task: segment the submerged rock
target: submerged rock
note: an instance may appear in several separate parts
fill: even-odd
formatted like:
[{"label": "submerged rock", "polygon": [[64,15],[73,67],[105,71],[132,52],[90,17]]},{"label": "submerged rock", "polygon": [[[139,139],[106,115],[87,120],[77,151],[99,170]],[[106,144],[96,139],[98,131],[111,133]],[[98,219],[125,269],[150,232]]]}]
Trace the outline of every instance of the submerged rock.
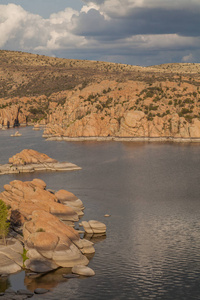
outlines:
[{"label": "submerged rock", "polygon": [[80,276],[77,274],[63,274],[63,276],[62,274],[63,278],[70,279],[74,278],[78,278]]},{"label": "submerged rock", "polygon": [[20,295],[25,295],[31,297],[35,294],[34,293],[28,290],[25,290],[21,289],[17,291],[17,294]]}]

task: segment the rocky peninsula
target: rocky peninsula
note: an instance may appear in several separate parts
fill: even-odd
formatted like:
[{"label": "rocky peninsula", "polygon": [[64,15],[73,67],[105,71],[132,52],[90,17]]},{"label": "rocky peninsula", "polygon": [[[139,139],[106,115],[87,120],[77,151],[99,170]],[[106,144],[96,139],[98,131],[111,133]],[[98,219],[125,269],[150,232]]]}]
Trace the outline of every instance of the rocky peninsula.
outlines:
[{"label": "rocky peninsula", "polygon": [[[73,273],[85,276],[94,276],[94,271],[87,267],[89,262],[88,255],[94,254],[95,251],[93,243],[79,234],[85,231],[74,229],[75,224],[83,214],[84,207],[82,201],[73,194],[65,190],[55,192],[46,189],[46,183],[40,179],[33,180],[24,182],[15,180],[4,186],[4,191],[0,194],[0,198],[9,208],[10,231],[7,240],[7,244],[0,243],[0,276],[7,276],[13,273],[18,272],[22,269],[27,269],[33,274],[44,273],[60,268],[58,267],[70,268]],[[97,233],[101,235],[106,233],[106,227],[103,223],[92,220],[88,222],[93,229],[93,233]]]},{"label": "rocky peninsula", "polygon": [[8,164],[0,165],[0,175],[9,174],[28,173],[32,173],[36,171],[68,171],[77,170],[81,169],[81,168],[74,164],[69,162],[59,162],[56,160],[51,158],[45,154],[39,152],[35,150],[29,149],[25,149],[18,153],[9,159],[9,163]]}]

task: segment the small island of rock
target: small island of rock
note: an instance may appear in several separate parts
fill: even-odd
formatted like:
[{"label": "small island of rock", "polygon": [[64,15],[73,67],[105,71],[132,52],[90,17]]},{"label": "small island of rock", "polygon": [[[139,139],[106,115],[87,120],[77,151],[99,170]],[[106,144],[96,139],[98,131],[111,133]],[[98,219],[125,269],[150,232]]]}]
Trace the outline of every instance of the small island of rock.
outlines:
[{"label": "small island of rock", "polygon": [[74,164],[69,162],[59,162],[56,160],[51,158],[45,154],[39,152],[35,150],[29,149],[25,149],[18,153],[9,159],[9,163],[8,164],[0,165],[0,175],[6,174],[17,173],[31,173],[37,171],[68,171],[77,170],[81,169],[81,168]]}]

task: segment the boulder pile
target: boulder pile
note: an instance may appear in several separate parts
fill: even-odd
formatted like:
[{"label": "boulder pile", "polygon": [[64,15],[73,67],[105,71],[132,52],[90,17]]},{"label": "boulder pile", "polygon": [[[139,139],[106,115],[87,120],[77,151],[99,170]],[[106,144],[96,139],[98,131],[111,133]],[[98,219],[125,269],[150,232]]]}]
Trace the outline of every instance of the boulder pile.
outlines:
[{"label": "boulder pile", "polygon": [[[0,193],[0,197],[10,208],[10,220],[15,233],[14,237],[8,239],[7,245],[0,244],[0,274],[9,274],[17,272],[23,267],[27,268],[34,272],[39,273],[47,272],[62,267],[73,267],[78,265],[85,266],[89,263],[88,258],[84,255],[96,252],[92,242],[84,238],[80,238],[78,231],[73,228],[74,222],[79,220],[79,216],[83,214],[84,207],[82,201],[73,194],[65,190],[61,190],[54,193],[51,191],[46,190],[46,184],[43,180],[37,179],[33,180],[24,182],[15,180],[4,186],[4,191]],[[94,221],[88,221],[94,233],[101,232],[106,230],[106,226],[100,222]],[[65,224],[64,221],[70,221],[72,226]]]},{"label": "boulder pile", "polygon": [[66,162],[59,162],[56,160],[51,158],[47,155],[31,149],[25,149],[18,153],[9,159],[9,163],[4,165],[0,165],[0,175],[15,173],[31,173],[37,171],[66,171],[77,170],[82,169],[76,165],[72,163]]}]

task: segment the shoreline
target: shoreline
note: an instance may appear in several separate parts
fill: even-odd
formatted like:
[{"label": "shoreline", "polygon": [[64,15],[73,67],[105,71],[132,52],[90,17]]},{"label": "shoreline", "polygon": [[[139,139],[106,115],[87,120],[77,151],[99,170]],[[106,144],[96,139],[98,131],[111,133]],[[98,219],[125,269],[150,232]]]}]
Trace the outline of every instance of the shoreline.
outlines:
[{"label": "shoreline", "polygon": [[175,137],[100,137],[102,136],[96,137],[60,137],[45,135],[41,136],[44,138],[48,141],[74,141],[78,142],[83,141],[107,141],[126,142],[164,142],[183,143],[200,143],[200,137],[198,138],[193,138],[187,137],[189,138]]}]

